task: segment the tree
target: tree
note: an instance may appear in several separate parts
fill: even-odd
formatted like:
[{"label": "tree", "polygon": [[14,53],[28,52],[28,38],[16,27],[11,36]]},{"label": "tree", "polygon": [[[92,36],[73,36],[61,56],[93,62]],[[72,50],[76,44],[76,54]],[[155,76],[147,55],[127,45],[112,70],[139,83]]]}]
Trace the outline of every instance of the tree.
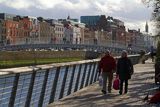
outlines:
[{"label": "tree", "polygon": [[44,18],[43,20],[43,17],[37,17],[37,19],[41,22],[43,22]]},{"label": "tree", "polygon": [[158,37],[158,41],[157,48],[156,56],[155,71],[155,81],[156,85],[159,81],[160,84],[160,82],[157,76],[160,74],[160,70],[159,72],[160,66],[160,38],[159,40],[160,36],[160,29],[159,31],[160,27],[160,0],[143,0],[141,1],[149,6],[150,6],[150,3],[152,5],[154,9],[153,10],[153,18],[155,22],[157,31],[156,33],[158,34],[156,36]]}]

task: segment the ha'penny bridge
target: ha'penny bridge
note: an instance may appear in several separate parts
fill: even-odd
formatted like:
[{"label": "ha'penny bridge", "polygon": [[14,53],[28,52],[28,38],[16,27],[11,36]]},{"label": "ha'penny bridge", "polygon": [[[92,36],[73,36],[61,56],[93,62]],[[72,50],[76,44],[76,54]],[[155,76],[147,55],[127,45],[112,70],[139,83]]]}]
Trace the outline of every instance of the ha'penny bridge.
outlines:
[{"label": "ha'penny bridge", "polygon": [[11,51],[28,50],[34,49],[41,50],[41,49],[48,50],[76,50],[76,49],[80,50],[93,51],[100,52],[104,52],[109,49],[109,50],[114,51],[118,51],[127,50],[132,53],[137,53],[141,50],[144,50],[149,51],[150,49],[150,47],[148,46],[140,46],[133,44],[135,45],[129,46],[128,47],[125,43],[115,42],[116,41],[112,42],[114,41],[104,44],[101,43],[97,44],[26,44],[16,45],[12,45],[0,46],[0,51]]}]

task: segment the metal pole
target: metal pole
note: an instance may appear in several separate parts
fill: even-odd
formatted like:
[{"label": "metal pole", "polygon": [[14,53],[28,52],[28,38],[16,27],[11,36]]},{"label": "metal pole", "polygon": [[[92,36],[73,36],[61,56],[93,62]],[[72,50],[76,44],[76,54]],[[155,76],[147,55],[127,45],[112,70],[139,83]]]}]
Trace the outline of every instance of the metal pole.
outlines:
[{"label": "metal pole", "polygon": [[31,77],[31,78],[29,87],[27,96],[25,104],[25,107],[29,107],[30,105],[32,94],[35,80],[36,72],[34,69]]},{"label": "metal pole", "polygon": [[60,71],[60,67],[58,67],[56,71],[56,72],[53,83],[50,97],[49,102],[49,104],[53,102],[55,97],[57,86],[59,75]]},{"label": "metal pole", "polygon": [[65,90],[65,85],[67,77],[68,71],[69,66],[67,66],[65,72],[62,83],[61,88],[59,99],[63,98],[64,88]]},{"label": "metal pole", "polygon": [[43,83],[41,92],[39,101],[38,106],[38,107],[42,107],[43,106],[43,102],[46,88],[48,78],[49,70],[48,68],[46,72],[45,70],[45,73]]},{"label": "metal pole", "polygon": [[14,103],[15,101],[16,95],[18,84],[20,74],[19,73],[15,75],[15,77],[12,90],[11,95],[9,102],[9,107],[14,107]]}]

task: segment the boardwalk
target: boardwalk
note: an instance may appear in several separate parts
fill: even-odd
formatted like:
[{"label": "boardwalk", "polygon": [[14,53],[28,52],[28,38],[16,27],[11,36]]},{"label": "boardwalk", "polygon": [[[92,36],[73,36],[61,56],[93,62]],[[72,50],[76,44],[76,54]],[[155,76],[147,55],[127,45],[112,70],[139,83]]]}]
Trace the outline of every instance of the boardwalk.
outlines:
[{"label": "boardwalk", "polygon": [[135,72],[132,78],[129,82],[129,90],[128,94],[124,95],[119,95],[118,91],[114,90],[113,89],[111,94],[103,95],[100,90],[101,90],[97,83],[96,83],[77,92],[69,96],[64,98],[59,101],[49,105],[48,107],[146,107],[144,106],[149,107],[149,106],[154,107],[154,105],[149,105],[145,102],[142,101],[142,100],[146,95],[148,92],[150,96],[154,93],[155,89],[157,88],[154,83],[154,64],[149,60],[145,62],[147,63],[145,64],[138,64],[134,66]]}]

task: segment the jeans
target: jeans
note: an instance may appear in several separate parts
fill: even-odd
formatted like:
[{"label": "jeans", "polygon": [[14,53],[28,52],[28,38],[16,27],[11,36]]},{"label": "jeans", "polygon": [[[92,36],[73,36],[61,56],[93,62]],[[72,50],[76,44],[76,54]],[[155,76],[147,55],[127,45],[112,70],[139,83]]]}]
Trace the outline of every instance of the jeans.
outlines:
[{"label": "jeans", "polygon": [[108,79],[108,92],[111,92],[112,83],[113,77],[113,73],[111,72],[102,72],[103,84],[102,90],[106,91],[106,87],[107,81]]}]

